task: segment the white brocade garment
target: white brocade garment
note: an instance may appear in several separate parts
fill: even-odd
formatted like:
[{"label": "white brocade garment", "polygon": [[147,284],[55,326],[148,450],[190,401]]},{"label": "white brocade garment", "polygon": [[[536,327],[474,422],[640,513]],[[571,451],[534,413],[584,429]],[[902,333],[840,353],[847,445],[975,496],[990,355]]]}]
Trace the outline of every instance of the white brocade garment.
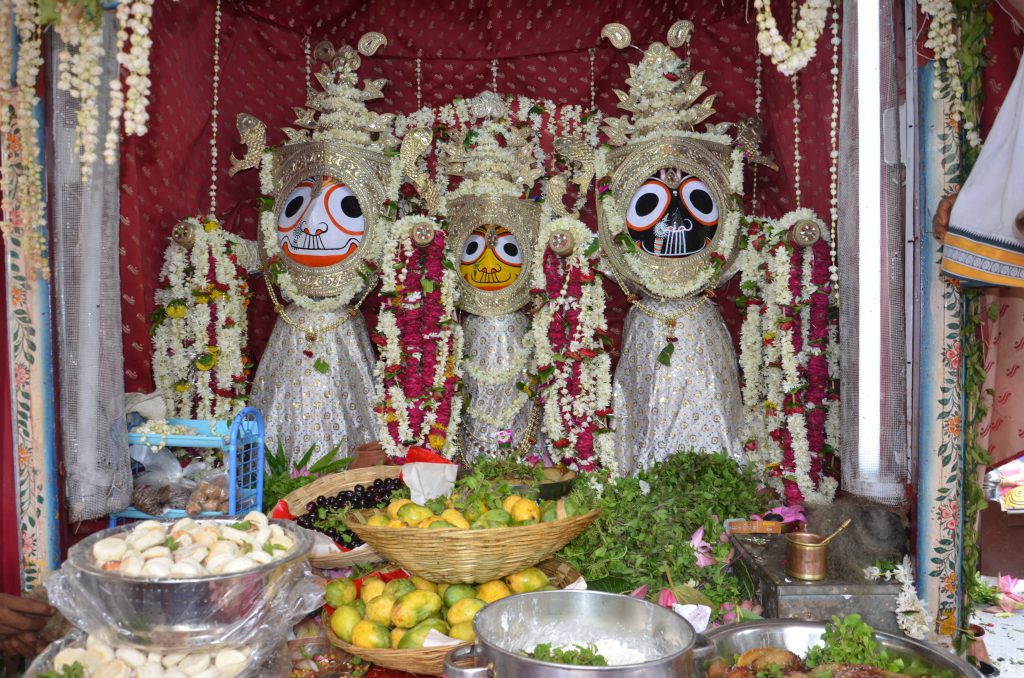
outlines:
[{"label": "white brocade garment", "polygon": [[[317,444],[312,460],[320,458],[339,443],[342,456],[360,444],[378,439],[376,417],[372,409],[375,390],[373,375],[374,358],[365,322],[360,313],[337,328],[309,342],[304,331],[278,320],[258,367],[252,389],[252,404],[261,411],[265,419],[268,451],[276,451],[279,439],[292,461],[298,460],[312,444]],[[293,304],[286,308],[287,315],[301,327],[314,328],[327,326],[349,312],[347,307],[334,311],[312,311]],[[318,358],[328,365],[326,374],[314,369]],[[310,351],[314,357],[306,356],[303,351]]]},{"label": "white brocade garment", "polygon": [[[527,435],[533,406],[515,384],[524,382],[532,351],[528,341],[529,320],[522,312],[514,312],[494,317],[485,317],[466,314],[463,320],[465,362],[462,375],[464,387],[470,398],[468,411],[464,415],[460,432],[464,457],[471,462],[479,456],[496,457],[508,455],[519,447]],[[499,434],[511,430],[511,450],[500,449]],[[538,432],[540,411],[532,433],[539,438],[533,449],[542,449]]]},{"label": "white brocade garment", "polygon": [[[712,453],[724,450],[735,459],[742,461],[741,423],[742,403],[737,361],[729,334],[714,303],[706,301],[677,322],[675,349],[668,366],[658,363],[658,355],[666,345],[670,330],[665,322],[652,318],[635,308],[629,311],[624,326],[621,358],[614,375],[613,396],[616,459],[622,474],[634,474],[678,452]],[[694,303],[693,297],[680,300],[656,300],[644,298],[641,303],[662,315],[674,318]]]}]

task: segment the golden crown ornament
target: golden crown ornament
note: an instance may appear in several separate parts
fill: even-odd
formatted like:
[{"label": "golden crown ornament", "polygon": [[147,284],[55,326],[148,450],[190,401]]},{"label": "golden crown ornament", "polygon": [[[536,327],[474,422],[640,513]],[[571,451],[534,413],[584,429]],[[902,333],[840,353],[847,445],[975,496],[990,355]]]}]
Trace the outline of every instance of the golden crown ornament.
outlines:
[{"label": "golden crown ornament", "polygon": [[[517,310],[528,304],[535,245],[541,217],[540,204],[526,197],[543,174],[542,163],[537,160],[539,143],[528,126],[516,126],[509,119],[505,102],[494,92],[485,92],[471,100],[469,109],[477,120],[467,128],[455,133],[442,147],[444,173],[450,176],[462,176],[462,183],[446,195],[444,209],[449,225],[454,258],[460,268],[459,307],[478,316],[500,316]],[[481,256],[495,256],[495,261],[491,269],[476,267]]]},{"label": "golden crown ornament", "polygon": [[[733,138],[724,133],[728,125],[697,132],[695,127],[713,115],[716,94],[708,95],[703,72],[691,70],[690,60],[679,57],[673,50],[688,43],[693,31],[692,23],[680,20],[668,30],[667,45],[656,41],[648,47],[639,63],[629,65],[628,91],[614,90],[626,115],[605,120],[604,131],[611,147],[598,150],[595,160],[599,194],[598,209],[600,245],[620,279],[652,296],[663,299],[682,298],[715,286],[721,269],[734,257],[737,243],[744,153]],[[630,46],[631,35],[624,25],[610,23],[601,34],[620,49]]]},{"label": "golden crown ornament", "polygon": [[248,150],[241,160],[232,156],[231,175],[243,169],[261,167],[261,192],[273,198],[273,209],[261,216],[260,251],[267,273],[277,279],[286,295],[316,298],[341,297],[352,298],[361,286],[371,282],[367,269],[379,264],[387,232],[380,222],[388,216],[384,206],[396,187],[398,157],[390,158],[384,153],[399,144],[392,132],[394,115],[369,112],[365,102],[381,97],[386,79],[364,80],[360,88],[357,73],[362,56],[371,56],[388,43],[381,33],[368,33],[359,40],[357,49],[347,45],[336,49],[327,41],[317,44],[312,56],[324,64],[314,76],[321,88],[308,87],[305,107],[295,108],[294,127],[281,128],[286,139],[279,147],[266,151],[266,126],[251,114],[239,114],[237,124],[241,140]]}]

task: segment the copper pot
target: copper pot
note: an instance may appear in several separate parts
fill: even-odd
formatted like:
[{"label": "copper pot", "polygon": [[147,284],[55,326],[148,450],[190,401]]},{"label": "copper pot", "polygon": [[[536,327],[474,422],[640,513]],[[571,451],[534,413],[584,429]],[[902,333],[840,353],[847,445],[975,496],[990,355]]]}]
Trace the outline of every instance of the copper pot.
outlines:
[{"label": "copper pot", "polygon": [[817,581],[824,580],[827,576],[827,544],[821,535],[805,532],[796,532],[785,535],[788,543],[786,573],[795,578],[808,581]]},{"label": "copper pot", "polygon": [[372,467],[380,465],[384,463],[386,455],[383,447],[379,442],[375,441],[360,445],[355,448],[355,452],[354,459],[348,468],[353,469]]}]

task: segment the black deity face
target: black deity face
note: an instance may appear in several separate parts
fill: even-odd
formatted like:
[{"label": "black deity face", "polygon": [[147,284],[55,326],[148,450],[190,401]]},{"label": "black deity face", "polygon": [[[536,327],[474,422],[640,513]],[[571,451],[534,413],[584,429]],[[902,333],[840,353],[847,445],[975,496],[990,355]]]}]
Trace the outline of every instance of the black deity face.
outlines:
[{"label": "black deity face", "polygon": [[697,253],[709,246],[719,224],[719,211],[710,189],[703,180],[678,168],[666,168],[658,171],[636,190],[630,202],[626,217],[628,231],[635,244],[648,254],[660,257],[686,257]]}]

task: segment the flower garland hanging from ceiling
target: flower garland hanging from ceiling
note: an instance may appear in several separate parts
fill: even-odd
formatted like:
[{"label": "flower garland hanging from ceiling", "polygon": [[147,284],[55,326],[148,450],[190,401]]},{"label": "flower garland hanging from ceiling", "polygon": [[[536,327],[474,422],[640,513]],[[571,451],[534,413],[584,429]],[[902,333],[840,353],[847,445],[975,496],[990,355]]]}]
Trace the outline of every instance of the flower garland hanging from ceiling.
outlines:
[{"label": "flower garland hanging from ceiling", "polygon": [[[103,8],[100,0],[59,0],[55,2],[41,2],[37,0],[22,0],[15,3],[20,15],[33,15],[39,30],[52,25],[65,44],[58,54],[58,89],[69,93],[78,104],[75,149],[81,160],[82,182],[87,183],[91,175],[92,167],[98,158],[100,117],[99,94],[102,83],[104,52],[103,25]],[[155,0],[120,1],[116,10],[116,40],[115,57],[119,76],[110,80],[109,128],[104,141],[103,153],[106,164],[113,164],[117,158],[122,125],[125,136],[144,136],[148,130],[148,107],[151,90],[150,69],[150,54],[152,47],[152,19]],[[40,43],[23,43],[19,49],[19,58],[40,53]]]},{"label": "flower garland hanging from ceiling", "polygon": [[799,16],[793,28],[793,35],[791,41],[787,43],[780,34],[776,21],[772,13],[771,0],[755,0],[754,4],[758,28],[757,41],[761,54],[769,57],[781,73],[788,76],[794,75],[803,69],[815,56],[817,42],[824,30],[825,23],[832,0],[806,0],[799,10]]}]

